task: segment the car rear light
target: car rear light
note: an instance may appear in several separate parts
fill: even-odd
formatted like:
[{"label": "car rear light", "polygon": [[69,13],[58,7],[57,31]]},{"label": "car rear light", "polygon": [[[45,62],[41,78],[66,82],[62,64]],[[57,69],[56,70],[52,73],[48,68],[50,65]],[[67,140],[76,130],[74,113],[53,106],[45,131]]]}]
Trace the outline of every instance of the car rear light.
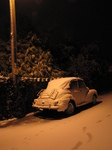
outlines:
[{"label": "car rear light", "polygon": [[57,106],[59,102],[57,100],[55,103],[54,101],[54,106]]}]

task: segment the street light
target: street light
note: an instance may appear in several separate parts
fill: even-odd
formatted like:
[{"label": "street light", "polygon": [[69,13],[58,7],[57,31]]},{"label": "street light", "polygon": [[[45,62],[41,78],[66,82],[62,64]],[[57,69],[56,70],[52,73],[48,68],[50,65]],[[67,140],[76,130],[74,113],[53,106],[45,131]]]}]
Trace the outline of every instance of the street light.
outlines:
[{"label": "street light", "polygon": [[15,4],[15,0],[9,0],[10,6],[10,16],[11,30],[10,34],[11,36],[11,57],[12,67],[12,71],[13,83],[15,87],[16,85],[16,69],[17,71],[16,66],[16,60],[17,46],[17,41],[16,37],[17,39],[16,34],[16,19]]}]

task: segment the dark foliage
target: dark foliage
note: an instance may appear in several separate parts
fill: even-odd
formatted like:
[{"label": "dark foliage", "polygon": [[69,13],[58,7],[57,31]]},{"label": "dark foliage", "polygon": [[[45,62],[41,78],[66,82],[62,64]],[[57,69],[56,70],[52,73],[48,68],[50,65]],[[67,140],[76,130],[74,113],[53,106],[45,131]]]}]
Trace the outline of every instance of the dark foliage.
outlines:
[{"label": "dark foliage", "polygon": [[28,113],[32,111],[33,111],[32,105],[33,99],[37,97],[37,93],[42,89],[45,89],[47,85],[47,82],[37,82],[33,80],[31,82],[30,80],[26,80],[22,81],[18,79],[17,83],[17,87],[14,87],[13,84],[12,79],[7,79],[9,80],[5,80],[1,82],[0,83],[0,116],[0,120],[3,119],[8,119],[12,117],[20,118],[25,116]]}]

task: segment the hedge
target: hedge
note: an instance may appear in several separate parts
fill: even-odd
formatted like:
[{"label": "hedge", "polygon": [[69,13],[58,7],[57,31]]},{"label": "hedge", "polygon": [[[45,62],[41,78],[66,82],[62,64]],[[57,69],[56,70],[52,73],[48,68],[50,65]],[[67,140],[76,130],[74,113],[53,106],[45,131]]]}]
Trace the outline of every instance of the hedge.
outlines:
[{"label": "hedge", "polygon": [[21,79],[20,77],[17,81],[16,87],[13,86],[13,82],[11,78],[5,78],[1,80],[0,81],[0,120],[12,118],[13,117],[20,118],[24,116],[28,113],[33,111],[32,104],[33,100],[37,97],[37,93],[42,89],[45,89],[47,87],[48,81],[49,80],[44,80],[42,81],[34,78],[27,78]]}]

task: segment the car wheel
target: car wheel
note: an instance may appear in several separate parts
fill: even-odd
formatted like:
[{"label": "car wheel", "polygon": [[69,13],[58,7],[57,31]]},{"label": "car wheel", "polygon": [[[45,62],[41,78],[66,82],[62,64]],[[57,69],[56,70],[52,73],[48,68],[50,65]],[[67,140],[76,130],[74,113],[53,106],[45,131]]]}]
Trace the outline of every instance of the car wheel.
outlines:
[{"label": "car wheel", "polygon": [[92,101],[93,105],[95,105],[97,101],[97,97],[94,95],[93,94]]},{"label": "car wheel", "polygon": [[71,100],[68,104],[68,106],[66,110],[67,115],[72,115],[73,114],[75,110],[75,106]]}]

